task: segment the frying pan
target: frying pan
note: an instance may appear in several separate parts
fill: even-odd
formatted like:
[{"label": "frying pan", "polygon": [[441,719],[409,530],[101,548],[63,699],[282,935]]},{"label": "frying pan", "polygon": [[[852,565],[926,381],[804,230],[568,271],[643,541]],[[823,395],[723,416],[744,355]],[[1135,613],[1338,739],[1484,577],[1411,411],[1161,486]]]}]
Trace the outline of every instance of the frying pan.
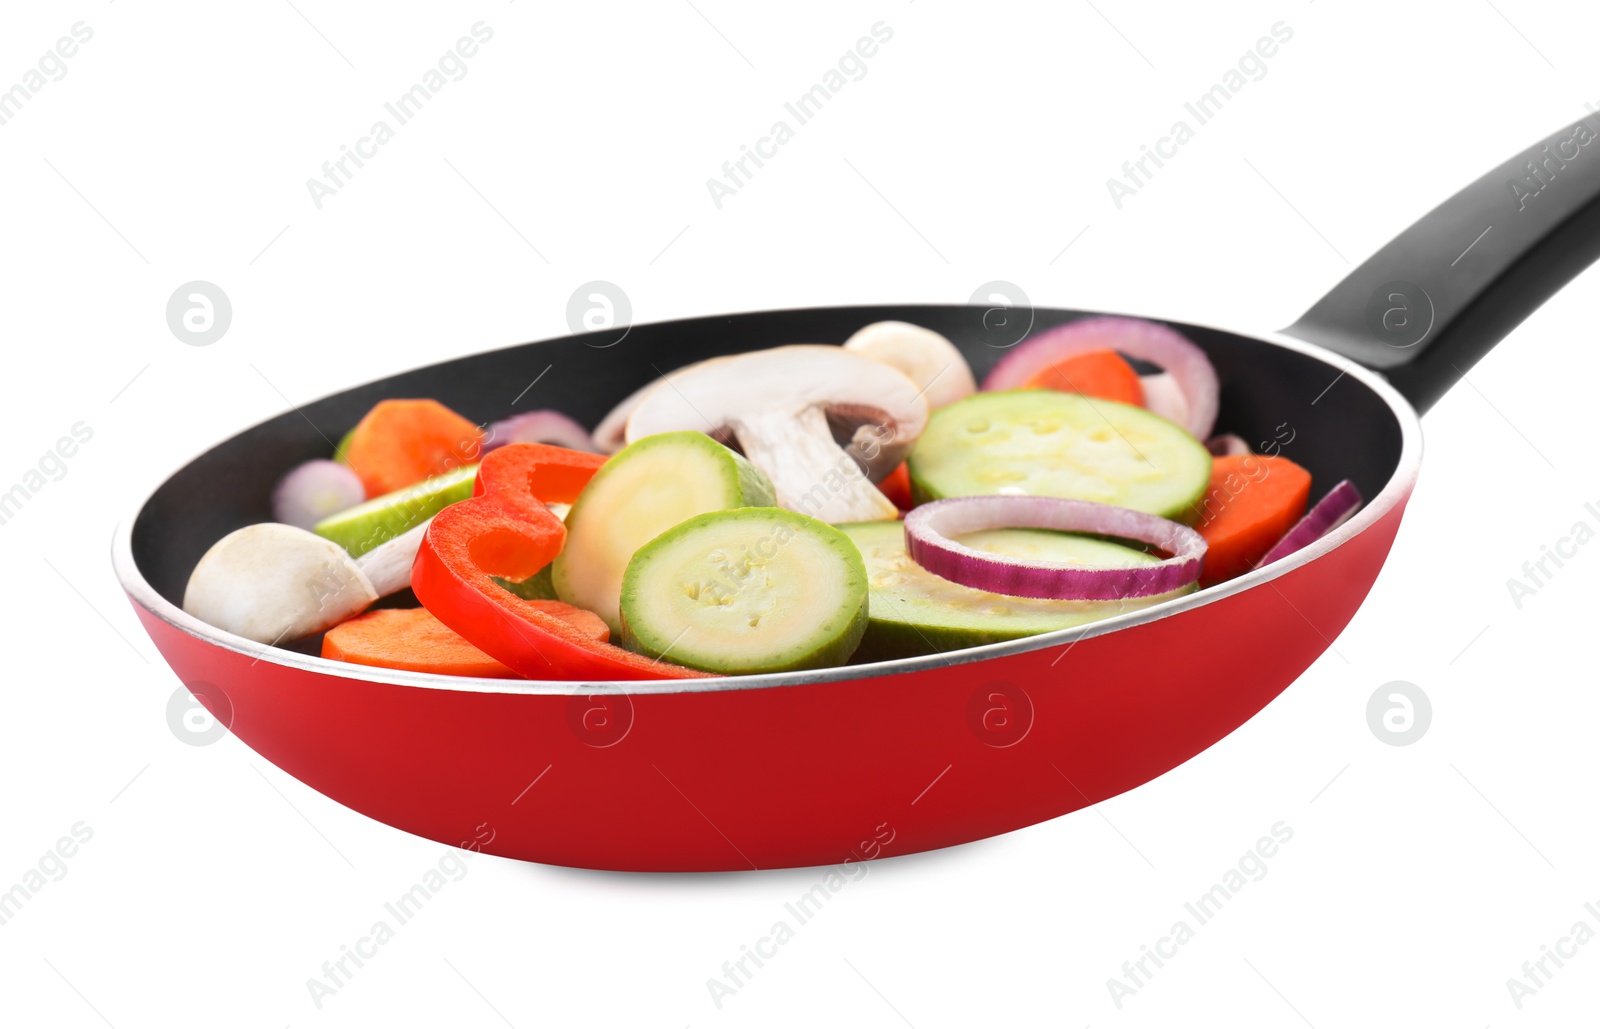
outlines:
[{"label": "frying pan", "polygon": [[[209,545],[234,528],[269,519],[268,497],[277,478],[293,464],[320,456],[380,398],[432,396],[480,423],[506,416],[507,384],[531,381],[547,365],[544,396],[589,426],[657,372],[713,356],[796,342],[840,342],[866,323],[893,318],[929,327],[953,340],[981,376],[1021,335],[1099,312],[896,305],[772,311],[674,321],[532,343],[448,361],[354,388],[268,420],[211,449],[165,480],[117,531],[114,568],[148,634],[191,693],[250,748],[311,787],[363,814],[433,840],[542,863],[620,870],[731,870],[828,864],[929,850],[1001,834],[1097,803],[1152,779],[1223,739],[1287,687],[1332,643],[1365,597],[1388,554],[1417,475],[1421,445],[1418,412],[1428,408],[1503,336],[1597,256],[1600,240],[1600,116],[1577,121],[1468,186],[1376,253],[1282,333],[1261,335],[1169,322],[1208,352],[1222,383],[1220,431],[1255,441],[1292,439],[1281,451],[1313,473],[1313,496],[1348,478],[1370,499],[1350,522],[1290,558],[1185,597],[1079,628],[953,653],[808,672],[709,680],[616,684],[454,678],[342,664],[317,657],[317,642],[267,648],[203,624],[178,607],[189,572]],[[1248,658],[1213,643],[1244,622],[1263,645]],[[1184,653],[1182,675],[1151,654]]]}]

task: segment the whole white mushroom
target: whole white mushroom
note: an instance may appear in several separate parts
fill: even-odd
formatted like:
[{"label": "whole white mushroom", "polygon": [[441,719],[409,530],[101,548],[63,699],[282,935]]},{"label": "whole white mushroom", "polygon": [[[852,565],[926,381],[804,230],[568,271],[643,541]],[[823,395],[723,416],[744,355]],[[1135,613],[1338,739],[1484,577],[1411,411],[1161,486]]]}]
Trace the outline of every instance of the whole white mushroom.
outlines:
[{"label": "whole white mushroom", "polygon": [[190,575],[183,599],[183,610],[210,625],[267,645],[293,641],[325,630],[361,612],[379,598],[409,587],[411,566],[429,522],[425,522],[354,559],[342,546],[311,532],[283,523],[268,522],[246,526],[226,535],[208,550]]},{"label": "whole white mushroom", "polygon": [[845,349],[860,353],[896,368],[923,390],[929,409],[936,409],[974,393],[977,387],[974,375],[961,352],[944,335],[906,322],[884,321],[871,324],[857,331],[843,345]]}]

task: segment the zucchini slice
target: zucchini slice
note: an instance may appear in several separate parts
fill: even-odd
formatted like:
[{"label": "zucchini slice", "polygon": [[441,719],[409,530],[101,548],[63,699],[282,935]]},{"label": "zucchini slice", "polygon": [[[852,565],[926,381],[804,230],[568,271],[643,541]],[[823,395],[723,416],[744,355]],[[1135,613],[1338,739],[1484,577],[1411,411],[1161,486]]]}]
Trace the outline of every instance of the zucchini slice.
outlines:
[{"label": "zucchini slice", "polygon": [[735,675],[829,667],[847,662],[861,640],[868,617],[867,573],[860,553],[845,533],[816,519],[780,508],[747,508],[699,515],[662,534],[637,552],[628,565],[621,590],[622,644],[640,653],[711,672]]},{"label": "zucchini slice", "polygon": [[694,516],[714,510],[774,504],[772,485],[765,475],[738,454],[700,432],[678,431],[643,437],[608,460],[585,487],[564,520],[568,534],[563,551],[552,564],[552,585],[560,600],[597,613],[616,634],[621,630],[619,599],[623,574],[635,551],[663,532]]},{"label": "zucchini slice", "polygon": [[976,394],[935,411],[907,461],[915,500],[919,503],[932,499],[989,494],[1051,496],[1107,503],[1190,523],[1209,482],[1213,459],[1202,443],[1182,428],[1142,408],[1107,400],[1050,390],[1019,390]]}]

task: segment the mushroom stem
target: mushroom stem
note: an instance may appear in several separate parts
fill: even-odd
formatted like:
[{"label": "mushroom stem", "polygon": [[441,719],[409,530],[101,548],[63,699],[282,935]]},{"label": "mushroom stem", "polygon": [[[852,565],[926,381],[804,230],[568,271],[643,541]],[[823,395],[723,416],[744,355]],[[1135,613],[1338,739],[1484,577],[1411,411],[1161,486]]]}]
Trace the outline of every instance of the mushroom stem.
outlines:
[{"label": "mushroom stem", "polygon": [[796,413],[751,413],[732,423],[733,432],[745,456],[771,478],[780,506],[831,523],[893,519],[898,510],[868,479],[855,459],[835,442],[824,411],[815,405]]},{"label": "mushroom stem", "polygon": [[409,587],[412,567],[424,535],[432,521],[431,517],[406,532],[390,539],[355,559],[355,564],[368,579],[379,597],[389,596]]}]

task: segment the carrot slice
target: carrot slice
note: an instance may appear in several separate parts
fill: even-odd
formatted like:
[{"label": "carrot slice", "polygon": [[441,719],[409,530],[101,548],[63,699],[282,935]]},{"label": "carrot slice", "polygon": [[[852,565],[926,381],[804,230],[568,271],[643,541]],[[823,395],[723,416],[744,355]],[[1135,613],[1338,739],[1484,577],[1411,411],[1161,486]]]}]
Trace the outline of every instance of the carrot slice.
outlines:
[{"label": "carrot slice", "polygon": [[[519,674],[477,648],[423,608],[374,610],[338,625],[325,634],[321,654],[326,658],[366,665],[439,674],[493,678],[519,678]],[[556,601],[540,601],[538,607],[602,643],[608,639],[610,633],[603,620],[591,612]]]},{"label": "carrot slice", "polygon": [[360,477],[369,497],[382,496],[479,459],[483,435],[475,424],[432,399],[393,399],[379,402],[354,428],[341,446],[341,457]]},{"label": "carrot slice", "polygon": [[1134,368],[1113,349],[1082,351],[1039,370],[1021,388],[1040,388],[1080,394],[1140,406],[1144,403],[1143,383]]},{"label": "carrot slice", "polygon": [[1214,457],[1212,474],[1206,495],[1195,507],[1196,517],[1194,527],[1208,543],[1200,584],[1209,585],[1248,572],[1304,514],[1310,496],[1311,474],[1283,456],[1244,455]]},{"label": "carrot slice", "polygon": [[533,599],[524,601],[532,608],[543,612],[565,622],[594,641],[600,643],[609,643],[610,629],[601,617],[593,612],[558,600]]},{"label": "carrot slice", "polygon": [[483,652],[440,622],[424,608],[374,610],[333,627],[324,635],[321,654],[325,658],[372,666],[449,675],[495,678],[520,678],[517,673]]}]

